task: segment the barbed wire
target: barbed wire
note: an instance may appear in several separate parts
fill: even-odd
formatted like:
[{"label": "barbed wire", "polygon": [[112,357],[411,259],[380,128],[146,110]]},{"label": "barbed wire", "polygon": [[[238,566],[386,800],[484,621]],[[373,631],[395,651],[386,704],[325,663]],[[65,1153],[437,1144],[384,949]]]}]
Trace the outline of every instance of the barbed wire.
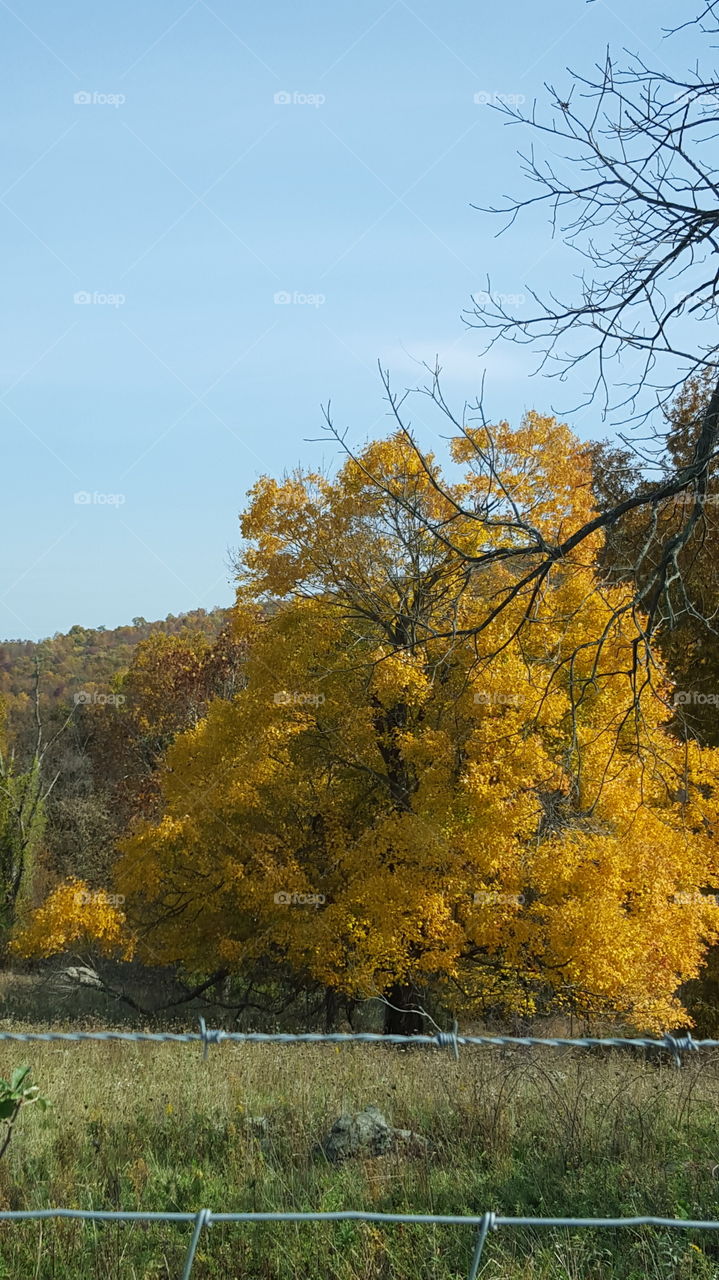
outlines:
[{"label": "barbed wire", "polygon": [[[684,1052],[719,1048],[719,1040],[694,1040],[689,1034],[680,1038],[667,1033],[660,1038],[636,1037],[548,1037],[497,1035],[459,1035],[456,1022],[453,1030],[427,1034],[401,1035],[365,1032],[232,1032],[208,1027],[200,1016],[198,1032],[84,1031],[0,1031],[0,1042],[51,1042],[200,1043],[206,1059],[210,1045],[228,1043],[417,1045],[451,1050],[456,1060],[461,1046],[521,1047],[622,1048],[669,1051],[678,1067]],[[216,1223],[359,1221],[378,1223],[472,1226],[479,1229],[467,1280],[475,1280],[489,1232],[504,1227],[593,1228],[626,1228],[648,1226],[676,1229],[719,1230],[719,1222],[644,1216],[625,1218],[505,1217],[488,1211],[480,1215],[386,1213],[358,1210],[316,1211],[282,1211],[218,1213],[205,1208],[196,1212],[114,1211],[53,1208],[28,1210],[0,1210],[0,1221],[46,1220],[54,1218],[117,1222],[161,1222],[194,1223],[193,1232],[185,1258],[181,1280],[189,1280],[202,1231]]]},{"label": "barbed wire", "polygon": [[685,1230],[719,1230],[719,1221],[663,1218],[655,1216],[638,1216],[623,1218],[507,1217],[491,1212],[475,1215],[389,1213],[357,1210],[313,1211],[275,1211],[215,1212],[205,1207],[196,1212],[115,1211],[52,1208],[29,1210],[0,1210],[0,1220],[17,1221],[59,1219],[74,1219],[84,1221],[121,1222],[194,1223],[194,1228],[184,1262],[181,1280],[189,1280],[202,1231],[218,1223],[315,1222],[334,1222],[357,1221],[384,1224],[436,1225],[473,1227],[479,1228],[467,1280],[475,1280],[488,1234],[502,1228],[613,1228],[623,1229],[647,1226]]},{"label": "barbed wire", "polygon": [[81,1042],[85,1041],[147,1043],[201,1043],[205,1059],[210,1046],[224,1043],[321,1044],[371,1044],[405,1046],[419,1045],[450,1050],[458,1060],[460,1047],[471,1046],[516,1047],[622,1048],[628,1047],[640,1050],[662,1050],[671,1054],[677,1066],[681,1066],[682,1053],[719,1048],[719,1040],[706,1039],[694,1040],[691,1035],[675,1036],[667,1032],[660,1038],[636,1037],[547,1037],[500,1035],[459,1035],[456,1023],[453,1030],[427,1034],[402,1035],[367,1032],[237,1032],[208,1028],[201,1016],[199,1032],[95,1031],[0,1031],[0,1041],[29,1042]]}]

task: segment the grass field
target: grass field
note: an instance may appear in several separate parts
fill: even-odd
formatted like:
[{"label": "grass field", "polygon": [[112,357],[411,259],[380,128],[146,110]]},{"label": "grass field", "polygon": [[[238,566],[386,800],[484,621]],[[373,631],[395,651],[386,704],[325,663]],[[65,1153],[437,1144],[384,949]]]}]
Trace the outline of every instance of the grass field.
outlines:
[{"label": "grass field", "polygon": [[[595,1216],[649,1214],[719,1219],[719,1059],[689,1060],[681,1071],[617,1054],[608,1058],[547,1049],[525,1051],[465,1050],[457,1064],[448,1053],[353,1046],[220,1046],[205,1061],[196,1046],[139,1046],[122,1044],[0,1045],[0,1074],[25,1061],[54,1107],[44,1115],[30,1108],[22,1116],[0,1169],[0,1208],[49,1207],[167,1210],[373,1209],[377,1211]],[[319,1280],[448,1280],[467,1275],[474,1233],[459,1227],[344,1224],[214,1225],[201,1239],[192,1280],[261,1280],[315,1277]],[[489,1237],[480,1274],[486,1279],[719,1278],[719,1234],[643,1230],[505,1231]],[[26,1280],[179,1280],[190,1227],[31,1222],[0,1224],[0,1276]],[[433,1140],[432,1153],[412,1160],[393,1155],[332,1167],[312,1150],[340,1112],[375,1104],[399,1127],[412,1128]],[[257,1137],[247,1117],[267,1116],[267,1137]]]}]

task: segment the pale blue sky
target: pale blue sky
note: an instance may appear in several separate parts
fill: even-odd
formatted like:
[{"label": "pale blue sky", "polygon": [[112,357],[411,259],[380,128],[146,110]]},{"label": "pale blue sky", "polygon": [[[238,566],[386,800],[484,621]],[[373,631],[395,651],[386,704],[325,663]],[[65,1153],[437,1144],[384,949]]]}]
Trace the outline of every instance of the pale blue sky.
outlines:
[{"label": "pale blue sky", "polygon": [[[544,96],[543,81],[565,82],[565,66],[587,70],[608,44],[681,65],[694,37],[682,36],[670,50],[660,31],[692,10],[646,0],[496,4],[483,0],[371,0],[243,5],[217,0],[102,3],[0,0],[0,231],[3,247],[0,395],[5,501],[0,636],[37,638],[78,624],[109,626],[232,601],[228,564],[246,491],[260,473],[333,462],[333,449],[321,442],[321,404],[331,399],[337,420],[357,441],[388,429],[376,367],[378,357],[402,387],[422,378],[413,360],[441,358],[448,396],[459,401],[476,390],[485,367],[488,411],[516,420],[526,407],[548,408],[557,400],[557,387],[529,374],[515,347],[482,360],[480,335],[465,329],[460,316],[491,271],[493,289],[506,293],[545,288],[576,268],[539,218],[497,241],[492,220],[470,208],[523,189],[515,149],[523,139],[475,95]],[[596,412],[572,423],[582,436],[604,434]],[[427,443],[440,424],[415,415]]]}]

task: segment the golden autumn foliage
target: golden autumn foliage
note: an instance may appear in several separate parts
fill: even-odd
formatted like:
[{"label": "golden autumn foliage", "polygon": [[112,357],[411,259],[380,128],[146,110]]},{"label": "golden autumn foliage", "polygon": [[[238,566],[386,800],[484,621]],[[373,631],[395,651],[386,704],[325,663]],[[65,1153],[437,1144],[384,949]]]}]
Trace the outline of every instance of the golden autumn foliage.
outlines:
[{"label": "golden autumn foliage", "polygon": [[[453,467],[464,475],[440,493],[434,459],[424,466],[401,434],[371,444],[333,479],[298,473],[281,482],[263,478],[254,488],[241,524],[246,545],[234,616],[236,638],[248,642],[244,688],[232,699],[211,702],[206,717],[170,745],[162,772],[162,818],[138,825],[123,843],[114,881],[138,934],[137,955],[207,975],[220,966],[241,972],[268,958],[303,977],[358,996],[385,993],[401,982],[444,988],[455,1007],[531,1010],[546,1003],[583,1010],[613,1010],[646,1029],[677,1021],[679,986],[698,971],[707,943],[719,935],[719,908],[703,891],[717,884],[717,754],[674,741],[663,727],[670,716],[659,698],[646,698],[632,717],[626,715],[632,629],[616,606],[628,598],[622,587],[601,586],[596,567],[602,544],[599,534],[556,568],[533,598],[525,587],[486,629],[468,638],[521,571],[512,559],[473,571],[464,557],[512,540],[511,526],[494,518],[498,502],[530,517],[548,541],[565,537],[592,515],[590,462],[566,426],[530,413],[517,431],[502,423],[494,432],[500,493],[474,463],[485,442],[481,428],[452,443]],[[44,926],[59,943],[65,936],[52,899],[17,942],[26,955],[40,946]],[[118,913],[97,937],[128,938]],[[601,649],[584,643],[606,631]],[[671,692],[660,671],[653,686]]]},{"label": "golden autumn foliage", "polygon": [[124,959],[130,959],[134,950],[134,942],[128,929],[124,913],[106,892],[90,890],[86,883],[76,878],[71,878],[59,885],[33,914],[31,921],[11,944],[11,950],[21,957],[46,957],[80,946],[92,946],[95,950]]}]

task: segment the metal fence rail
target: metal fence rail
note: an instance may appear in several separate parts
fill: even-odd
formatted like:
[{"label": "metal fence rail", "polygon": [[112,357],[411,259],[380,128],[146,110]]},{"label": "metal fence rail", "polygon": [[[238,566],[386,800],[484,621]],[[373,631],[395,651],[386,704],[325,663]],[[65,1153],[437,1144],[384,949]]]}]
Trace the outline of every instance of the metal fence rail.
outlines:
[{"label": "metal fence rail", "polygon": [[[181,1280],[189,1280],[202,1231],[216,1223],[315,1222],[353,1221],[474,1227],[478,1232],[467,1280],[475,1280],[488,1234],[501,1228],[631,1228],[646,1226],[685,1230],[719,1230],[719,1221],[702,1221],[645,1216],[622,1218],[506,1217],[490,1212],[472,1216],[383,1213],[359,1210],[218,1213],[206,1208],[195,1212],[108,1211],[54,1208],[31,1210],[0,1210],[0,1221],[71,1219],[111,1222],[159,1222],[194,1223],[193,1231],[184,1262]],[[210,1046],[223,1043],[320,1044],[344,1044],[417,1045],[450,1050],[457,1059],[460,1047],[473,1046],[565,1047],[582,1049],[626,1047],[669,1052],[677,1066],[681,1066],[683,1052],[719,1048],[718,1040],[693,1040],[690,1034],[679,1038],[668,1033],[660,1038],[634,1037],[544,1037],[497,1035],[460,1036],[456,1024],[452,1031],[439,1031],[435,1034],[389,1035],[378,1033],[292,1033],[232,1032],[208,1028],[201,1017],[199,1032],[74,1031],[68,1032],[0,1031],[0,1042],[116,1042],[150,1044],[167,1043],[202,1044],[205,1059]]]},{"label": "metal fence rail", "polygon": [[442,1225],[479,1228],[467,1280],[475,1280],[488,1234],[501,1228],[634,1228],[645,1226],[685,1230],[719,1230],[719,1221],[702,1221],[643,1216],[619,1218],[506,1217],[490,1212],[475,1216],[405,1214],[347,1210],[306,1212],[292,1211],[217,1213],[205,1208],[196,1212],[150,1212],[85,1210],[56,1208],[42,1210],[0,1211],[0,1220],[22,1220],[73,1219],[109,1222],[163,1222],[194,1223],[194,1228],[184,1261],[181,1280],[189,1280],[202,1231],[216,1223],[316,1222],[359,1221],[386,1224]]}]

